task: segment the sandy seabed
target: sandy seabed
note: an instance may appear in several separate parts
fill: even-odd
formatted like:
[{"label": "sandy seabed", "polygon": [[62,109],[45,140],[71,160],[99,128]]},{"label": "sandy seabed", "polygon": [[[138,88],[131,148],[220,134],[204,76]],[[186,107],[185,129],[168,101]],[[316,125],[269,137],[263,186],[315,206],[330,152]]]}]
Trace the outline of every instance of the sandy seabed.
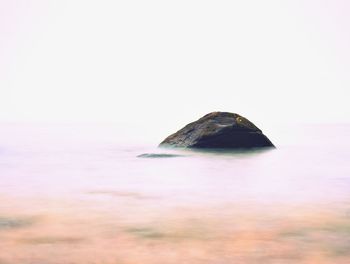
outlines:
[{"label": "sandy seabed", "polygon": [[1,197],[0,222],[0,264],[60,264],[65,263],[78,264],[146,264],[189,263],[193,264],[210,263],[224,264],[229,263],[334,263],[341,264],[350,263],[350,217],[346,211],[325,205],[294,206],[257,204],[239,204],[230,203],[206,206],[192,204],[188,206],[168,205],[161,204],[161,198],[148,196],[139,193],[111,191],[93,191],[86,193],[86,197],[98,197],[92,200],[86,199],[77,200],[38,198],[33,199],[14,197]]}]

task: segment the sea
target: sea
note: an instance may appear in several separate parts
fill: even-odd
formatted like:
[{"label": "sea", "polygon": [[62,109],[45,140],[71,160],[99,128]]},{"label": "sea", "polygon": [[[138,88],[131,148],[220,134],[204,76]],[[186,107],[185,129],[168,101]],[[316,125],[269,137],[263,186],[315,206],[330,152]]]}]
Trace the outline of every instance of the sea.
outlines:
[{"label": "sea", "polygon": [[141,136],[135,137],[120,132],[116,125],[41,124],[5,123],[0,125],[0,264],[186,264],[211,264],[290,263],[335,264],[350,263],[350,124],[302,124],[290,126],[282,125],[269,128],[266,134],[277,148],[243,151],[206,151],[179,149],[157,148],[164,135],[150,139]]}]

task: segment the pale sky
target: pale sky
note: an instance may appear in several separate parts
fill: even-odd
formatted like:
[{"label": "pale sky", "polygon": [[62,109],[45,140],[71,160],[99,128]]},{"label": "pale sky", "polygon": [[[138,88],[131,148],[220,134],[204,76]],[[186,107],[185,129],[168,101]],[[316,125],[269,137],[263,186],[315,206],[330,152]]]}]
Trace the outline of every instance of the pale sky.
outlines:
[{"label": "pale sky", "polygon": [[32,0],[1,0],[0,8],[0,122],[111,122],[127,124],[138,123],[147,126],[168,126],[172,122],[177,127],[192,121],[211,111],[227,111],[239,113],[260,125],[266,123],[325,122],[350,122],[349,96],[350,78],[350,2],[345,0],[235,1],[180,1],[142,1]]}]

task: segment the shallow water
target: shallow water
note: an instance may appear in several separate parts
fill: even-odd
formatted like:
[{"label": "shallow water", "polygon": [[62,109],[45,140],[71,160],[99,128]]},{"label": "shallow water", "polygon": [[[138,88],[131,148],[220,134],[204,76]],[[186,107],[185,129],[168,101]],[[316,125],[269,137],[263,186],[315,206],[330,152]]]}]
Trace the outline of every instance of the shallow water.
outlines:
[{"label": "shallow water", "polygon": [[57,263],[138,263],[143,264],[192,263],[350,263],[350,168],[349,164],[350,144],[350,125],[330,125],[297,127],[288,131],[288,135],[277,139],[271,138],[278,148],[274,150],[236,152],[194,151],[163,149],[153,148],[158,142],[149,144],[121,143],[108,127],[103,127],[92,133],[84,127],[72,126],[18,125],[9,124],[1,126],[0,139],[0,264],[27,263],[50,264]]}]

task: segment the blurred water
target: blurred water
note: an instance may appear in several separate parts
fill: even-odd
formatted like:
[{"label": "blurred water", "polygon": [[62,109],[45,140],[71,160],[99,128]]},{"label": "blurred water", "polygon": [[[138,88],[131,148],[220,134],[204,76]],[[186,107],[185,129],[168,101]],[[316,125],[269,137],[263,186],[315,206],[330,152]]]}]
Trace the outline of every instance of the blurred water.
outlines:
[{"label": "blurred water", "polygon": [[[0,136],[0,249],[0,263],[254,263],[262,261],[270,263],[350,263],[350,168],[349,164],[350,144],[350,125],[307,125],[290,128],[279,128],[282,136],[273,140],[278,149],[240,152],[213,152],[161,149],[154,147],[158,142],[147,144],[134,143],[129,138],[125,141],[106,126],[97,130],[77,126],[15,125],[2,125]],[[154,249],[165,253],[158,257],[154,255]]]}]

